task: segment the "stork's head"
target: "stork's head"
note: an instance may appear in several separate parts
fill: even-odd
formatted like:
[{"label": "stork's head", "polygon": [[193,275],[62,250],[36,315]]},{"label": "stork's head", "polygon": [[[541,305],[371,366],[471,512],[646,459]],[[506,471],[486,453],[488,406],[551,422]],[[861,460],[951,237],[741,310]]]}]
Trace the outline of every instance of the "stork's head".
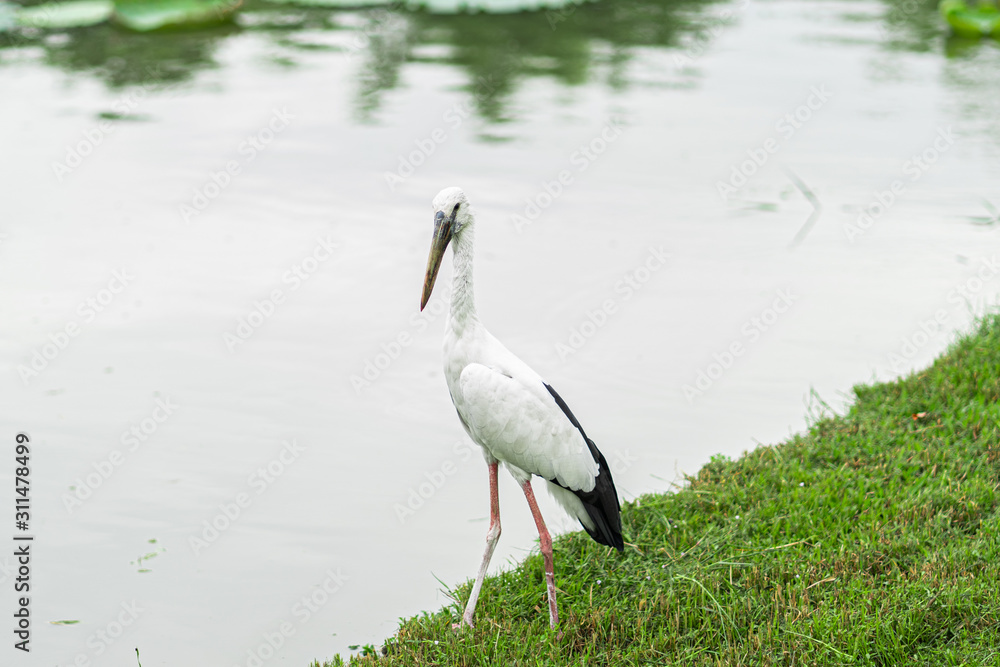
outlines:
[{"label": "stork's head", "polygon": [[434,213],[434,229],[421,302],[421,311],[425,307],[431,295],[444,252],[452,239],[460,236],[465,229],[471,227],[473,220],[472,211],[464,192],[459,187],[449,187],[439,192],[432,202]]}]

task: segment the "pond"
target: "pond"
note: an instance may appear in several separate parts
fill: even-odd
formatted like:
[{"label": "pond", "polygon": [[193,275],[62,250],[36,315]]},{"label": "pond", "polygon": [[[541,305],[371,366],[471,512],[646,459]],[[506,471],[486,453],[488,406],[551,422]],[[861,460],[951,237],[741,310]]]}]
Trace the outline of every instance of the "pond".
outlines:
[{"label": "pond", "polygon": [[[143,664],[303,665],[392,635],[398,618],[448,603],[443,589],[475,575],[489,517],[486,467],[456,420],[440,367],[450,260],[445,260],[435,296],[422,314],[418,303],[432,228],[430,200],[444,186],[461,185],[478,211],[477,306],[488,328],[559,390],[610,461],[622,499],[671,489],[710,458],[780,441],[821,414],[846,409],[852,384],[894,377],[925,365],[997,297],[1000,160],[1000,46],[948,37],[932,2],[625,0],[500,13],[454,11],[457,5],[340,7],[311,2],[248,1],[232,22],[204,30],[133,34],[111,25],[0,32],[3,213],[0,218],[1,424],[11,446],[18,431],[31,436],[32,650],[17,665],[130,665],[138,646]],[[535,547],[536,532],[517,486],[504,473],[500,488],[504,531],[493,568],[507,567]],[[541,508],[557,533],[576,529],[544,493]],[[13,589],[14,558],[0,557],[4,591]],[[14,487],[12,454],[0,469],[8,489]]]}]

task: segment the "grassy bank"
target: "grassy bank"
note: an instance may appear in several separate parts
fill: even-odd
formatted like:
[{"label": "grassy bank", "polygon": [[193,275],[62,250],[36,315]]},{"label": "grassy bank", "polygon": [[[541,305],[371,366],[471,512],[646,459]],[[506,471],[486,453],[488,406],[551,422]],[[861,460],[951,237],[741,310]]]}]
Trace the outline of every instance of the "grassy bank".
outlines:
[{"label": "grassy bank", "polygon": [[[514,570],[486,580],[474,630],[455,633],[450,626],[461,614],[458,606],[406,620],[380,654],[353,658],[358,665],[873,665],[1000,665],[1000,317],[991,317],[928,368],[896,382],[855,388],[856,403],[846,416],[821,420],[806,433],[780,445],[761,447],[735,461],[714,459],[675,494],[644,496],[623,506],[624,533],[630,545],[622,556],[596,544],[581,532],[560,537],[555,544],[562,638],[548,630],[541,557],[535,554]],[[471,581],[454,590],[465,601]]]}]

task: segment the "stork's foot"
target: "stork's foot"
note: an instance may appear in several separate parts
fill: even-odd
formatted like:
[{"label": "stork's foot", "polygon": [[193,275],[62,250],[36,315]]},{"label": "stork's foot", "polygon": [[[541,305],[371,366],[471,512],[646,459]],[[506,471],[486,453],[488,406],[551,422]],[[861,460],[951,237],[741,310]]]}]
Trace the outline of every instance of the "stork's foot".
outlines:
[{"label": "stork's foot", "polygon": [[550,609],[550,629],[556,631],[557,631],[556,638],[561,639],[563,634],[562,630],[558,628],[559,623],[558,612],[551,608]]},{"label": "stork's foot", "polygon": [[563,637],[563,630],[559,626],[559,618],[557,609],[550,607],[550,629],[556,632],[555,638],[560,641]]},{"label": "stork's foot", "polygon": [[453,623],[451,627],[453,631],[460,631],[467,627],[470,629],[474,628],[471,615],[464,614],[462,620],[457,623]]}]

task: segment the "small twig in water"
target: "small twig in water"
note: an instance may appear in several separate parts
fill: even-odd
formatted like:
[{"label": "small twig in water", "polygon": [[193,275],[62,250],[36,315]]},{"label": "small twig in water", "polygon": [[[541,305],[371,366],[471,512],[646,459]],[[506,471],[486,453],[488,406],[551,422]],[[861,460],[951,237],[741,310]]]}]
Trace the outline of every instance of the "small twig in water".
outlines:
[{"label": "small twig in water", "polygon": [[789,245],[789,249],[794,249],[808,235],[820,214],[822,208],[818,199],[810,188],[793,172],[788,167],[782,169],[796,187],[813,206],[813,210]]}]

